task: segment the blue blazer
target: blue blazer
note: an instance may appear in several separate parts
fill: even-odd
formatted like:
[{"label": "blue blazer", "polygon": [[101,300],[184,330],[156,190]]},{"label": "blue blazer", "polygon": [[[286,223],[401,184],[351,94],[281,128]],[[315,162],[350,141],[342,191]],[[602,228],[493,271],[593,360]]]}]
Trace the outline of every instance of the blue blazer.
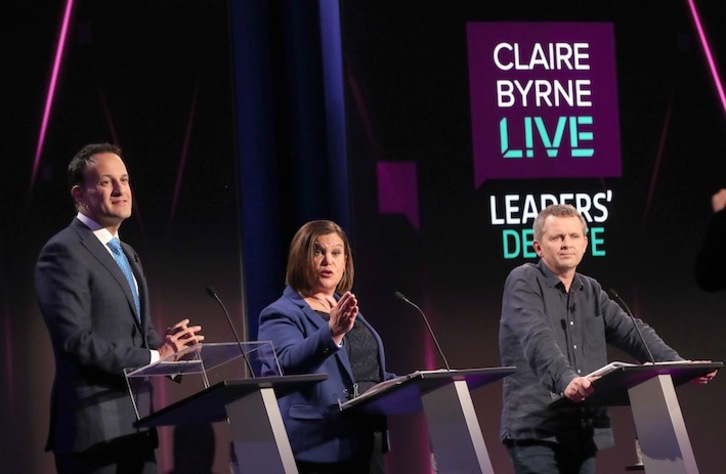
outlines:
[{"label": "blue blazer", "polygon": [[[262,311],[259,320],[258,340],[272,342],[284,375],[315,374],[328,374],[327,380],[279,398],[279,404],[295,458],[301,461],[324,463],[340,462],[351,459],[357,451],[361,433],[360,420],[338,414],[338,402],[347,400],[354,392],[352,370],[346,350],[337,346],[332,339],[327,321],[314,311],[309,306],[298,293],[288,286],[281,297]],[[385,359],[382,342],[379,336],[360,313],[356,319],[372,333],[377,343],[381,380],[391,379],[395,374],[385,372]],[[274,369],[266,366],[266,375],[270,375]]]},{"label": "blue blazer", "polygon": [[[62,453],[83,451],[96,444],[143,431],[133,427],[136,417],[122,372],[124,368],[140,367],[150,362],[149,348],[158,348],[161,340],[149,321],[148,292],[143,270],[136,252],[128,245],[122,244],[138,283],[142,312],[139,323],[130,288],[121,270],[109,252],[82,222],[74,218],[71,224],[48,241],[41,251],[37,262],[35,279],[38,302],[49,332],[55,358],[55,376],[51,397],[50,429],[46,449]],[[145,397],[141,402],[140,411],[148,412],[149,400]]]}]

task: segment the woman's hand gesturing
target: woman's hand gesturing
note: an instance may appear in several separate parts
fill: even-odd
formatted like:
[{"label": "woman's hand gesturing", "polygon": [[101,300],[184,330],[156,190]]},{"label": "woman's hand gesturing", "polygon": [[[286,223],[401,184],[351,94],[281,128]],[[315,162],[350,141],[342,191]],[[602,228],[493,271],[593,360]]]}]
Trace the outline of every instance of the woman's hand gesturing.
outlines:
[{"label": "woman's hand gesturing", "polygon": [[343,294],[337,302],[331,297],[326,297],[327,301],[331,304],[330,317],[329,325],[331,334],[336,344],[340,345],[344,335],[352,329],[358,314],[358,305],[354,294],[348,291]]}]

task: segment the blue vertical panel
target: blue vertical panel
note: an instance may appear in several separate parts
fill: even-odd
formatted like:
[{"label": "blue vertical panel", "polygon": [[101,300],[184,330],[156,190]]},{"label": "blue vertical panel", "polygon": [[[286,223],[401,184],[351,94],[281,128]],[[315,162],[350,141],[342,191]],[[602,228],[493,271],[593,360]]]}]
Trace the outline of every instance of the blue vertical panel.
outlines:
[{"label": "blue vertical panel", "polygon": [[350,237],[353,237],[350,214],[350,180],[348,171],[344,84],[339,4],[338,0],[319,0],[320,20],[321,48],[323,63],[323,77],[329,173],[330,177],[329,186],[331,213],[342,227],[350,231]]},{"label": "blue vertical panel", "polygon": [[257,0],[230,1],[235,76],[236,126],[240,178],[243,273],[243,281],[250,338],[256,338],[257,316],[261,310],[281,294],[287,246],[295,230],[303,223],[311,219],[330,218],[349,229],[349,183],[346,147],[340,26],[337,0],[303,0],[272,2]]},{"label": "blue vertical panel", "polygon": [[273,74],[270,55],[269,12],[268,2],[252,0],[231,1],[232,35],[235,84],[237,148],[238,152],[241,204],[243,294],[246,300],[245,309],[248,325],[247,337],[254,340],[257,330],[257,316],[260,310],[280,294],[283,257],[278,250],[280,246],[280,225],[277,212],[278,202],[277,169],[272,80]]}]

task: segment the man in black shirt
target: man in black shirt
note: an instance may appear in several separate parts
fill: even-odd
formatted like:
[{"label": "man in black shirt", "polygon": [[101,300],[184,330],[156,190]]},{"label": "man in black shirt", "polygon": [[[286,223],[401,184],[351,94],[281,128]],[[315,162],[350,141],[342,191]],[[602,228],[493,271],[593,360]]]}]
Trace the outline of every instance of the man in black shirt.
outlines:
[{"label": "man in black shirt", "polygon": [[[595,472],[595,457],[597,450],[612,446],[614,442],[606,409],[589,407],[581,403],[593,392],[591,372],[607,364],[606,343],[615,346],[642,362],[649,361],[648,348],[656,361],[682,360],[678,353],[663,342],[654,330],[638,319],[637,323],[648,346],[643,346],[633,321],[618,304],[610,300],[597,281],[576,271],[587,247],[587,223],[574,207],[569,205],[550,205],[535,218],[533,246],[540,259],[536,264],[528,263],[513,269],[505,283],[499,337],[502,365],[517,367],[517,372],[504,379],[502,425],[501,436],[510,453],[516,473],[556,474],[567,473],[589,474]],[[570,402],[552,404],[563,397]]]}]

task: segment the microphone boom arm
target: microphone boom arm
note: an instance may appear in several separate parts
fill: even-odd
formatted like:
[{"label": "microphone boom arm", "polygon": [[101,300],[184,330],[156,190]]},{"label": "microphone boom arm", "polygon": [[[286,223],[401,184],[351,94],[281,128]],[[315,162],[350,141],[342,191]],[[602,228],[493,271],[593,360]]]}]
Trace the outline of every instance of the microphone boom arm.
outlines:
[{"label": "microphone boom arm", "polygon": [[431,327],[427,318],[424,313],[419,306],[414,303],[407,298],[400,292],[396,291],[394,294],[395,297],[407,303],[417,309],[421,315],[424,322],[441,358],[443,361],[447,371],[451,371],[450,366],[438,341]]},{"label": "microphone boom arm", "polygon": [[656,362],[653,356],[637,323],[636,319],[628,306],[615,290],[611,289],[607,292],[626,313],[631,319],[634,325],[641,342],[643,345],[652,364]]},{"label": "microphone boom arm", "polygon": [[215,290],[210,285],[206,289],[207,293],[217,302],[223,311],[225,315],[241,354],[245,361],[248,371],[254,379],[254,371],[248,358],[244,350],[242,342],[235,328],[231,318],[225,306]]}]

